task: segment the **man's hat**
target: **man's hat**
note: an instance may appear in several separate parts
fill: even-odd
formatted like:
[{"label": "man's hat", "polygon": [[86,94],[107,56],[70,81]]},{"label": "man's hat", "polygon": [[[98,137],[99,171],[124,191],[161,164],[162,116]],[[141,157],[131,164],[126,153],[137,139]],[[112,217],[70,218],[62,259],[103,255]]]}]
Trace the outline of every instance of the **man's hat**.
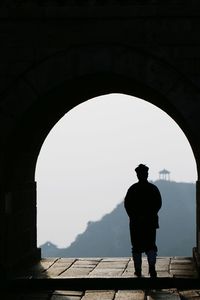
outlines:
[{"label": "man's hat", "polygon": [[139,166],[135,169],[136,173],[148,172],[149,168],[145,165],[143,164],[139,164]]}]

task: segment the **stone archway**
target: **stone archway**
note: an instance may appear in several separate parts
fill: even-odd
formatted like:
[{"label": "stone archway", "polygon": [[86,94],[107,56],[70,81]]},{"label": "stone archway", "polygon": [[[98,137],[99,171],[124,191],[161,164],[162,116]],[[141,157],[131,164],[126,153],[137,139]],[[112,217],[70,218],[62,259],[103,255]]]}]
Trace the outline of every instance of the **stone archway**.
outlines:
[{"label": "stone archway", "polygon": [[[26,71],[4,97],[1,113],[1,125],[2,129],[1,138],[3,144],[1,156],[1,180],[2,184],[1,197],[1,230],[0,237],[2,246],[0,255],[1,263],[11,268],[15,265],[40,257],[40,252],[37,248],[36,241],[36,185],[34,178],[36,161],[43,142],[49,132],[56,122],[70,109],[83,101],[96,96],[114,92],[128,94],[142,98],[156,105],[166,112],[175,120],[185,133],[193,150],[198,168],[200,161],[199,153],[198,118],[199,105],[196,100],[199,96],[199,90],[181,74],[159,59],[132,48],[115,45],[96,45],[73,48],[56,54]],[[199,251],[199,242],[200,222],[197,218],[197,246]],[[197,211],[199,211],[199,195],[197,187]],[[15,256],[12,255],[12,244],[16,245]]]}]

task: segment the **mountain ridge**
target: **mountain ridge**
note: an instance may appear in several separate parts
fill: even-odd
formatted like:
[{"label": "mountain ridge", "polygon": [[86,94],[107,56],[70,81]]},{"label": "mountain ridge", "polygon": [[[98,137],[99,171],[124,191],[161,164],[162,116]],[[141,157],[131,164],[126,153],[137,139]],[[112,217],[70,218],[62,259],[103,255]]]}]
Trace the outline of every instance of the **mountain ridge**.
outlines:
[{"label": "mountain ridge", "polygon": [[[179,182],[163,180],[158,180],[153,182],[160,190],[162,197],[162,207],[159,213],[159,218],[160,228],[157,233],[157,243],[159,251],[158,256],[192,256],[192,249],[195,245],[195,228],[196,224],[195,199],[195,190],[196,188],[194,183]],[[129,233],[129,221],[124,208],[123,201],[110,212],[106,214],[98,221],[89,221],[87,227],[83,233],[79,234],[69,247],[65,248],[59,248],[51,242],[47,242],[41,246],[43,257],[99,257],[110,256],[114,257],[121,256],[131,256],[131,247]]]}]

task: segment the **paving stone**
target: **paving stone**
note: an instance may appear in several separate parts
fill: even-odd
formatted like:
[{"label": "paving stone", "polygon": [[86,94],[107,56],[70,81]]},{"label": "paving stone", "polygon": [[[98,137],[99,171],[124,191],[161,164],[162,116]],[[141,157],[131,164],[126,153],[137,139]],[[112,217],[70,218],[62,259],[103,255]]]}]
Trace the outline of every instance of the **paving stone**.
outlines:
[{"label": "paving stone", "polygon": [[189,264],[193,263],[193,262],[192,258],[187,258],[180,257],[176,258],[171,258],[170,264]]},{"label": "paving stone", "polygon": [[86,291],[86,292],[82,299],[80,300],[114,300],[115,295],[115,291]]},{"label": "paving stone", "polygon": [[34,273],[32,274],[34,275],[44,272],[52,266],[58,259],[56,258],[52,259],[54,258],[45,258],[43,259],[38,263],[30,269],[30,272]]},{"label": "paving stone", "polygon": [[118,291],[115,296],[114,300],[145,300],[145,292],[143,291],[128,291],[124,290],[126,291]]},{"label": "paving stone", "polygon": [[189,264],[184,264],[178,263],[180,264],[170,264],[170,270],[194,270],[194,268],[193,264],[189,263],[191,264],[187,263]]},{"label": "paving stone", "polygon": [[174,276],[167,271],[157,271],[157,276],[160,277],[172,277]]},{"label": "paving stone", "polygon": [[[81,281],[81,277],[87,278],[98,277],[106,277],[110,278],[121,277],[134,278],[134,271],[133,260],[130,258],[81,258],[75,259],[69,258],[52,258],[44,259],[29,270],[30,279],[32,277],[40,279],[49,278],[64,279],[74,277]],[[17,294],[7,293],[6,297],[0,297],[3,299],[22,300],[24,299],[33,300],[91,300],[95,299],[110,300],[137,299],[141,300],[180,299],[200,299],[200,290],[190,291],[184,291],[166,290],[153,291],[145,295],[144,291],[133,290],[119,291],[100,290],[96,291],[92,290],[84,291],[70,291],[56,291],[49,295],[48,293],[23,293],[23,290]],[[156,266],[158,278],[164,277],[168,278],[171,277],[188,279],[186,278],[196,278],[197,274],[194,268],[192,258],[182,258],[158,257]],[[148,270],[148,263],[146,257],[143,257],[142,264],[142,271],[143,277],[149,277]]]},{"label": "paving stone", "polygon": [[194,270],[186,270],[182,269],[184,270],[171,270],[171,271],[170,273],[174,275],[172,276],[177,276],[178,278],[178,276],[182,277],[183,276],[191,278],[191,277],[195,277],[196,273],[194,273]]},{"label": "paving stone", "polygon": [[68,268],[72,266],[72,265],[75,260],[70,260],[66,261],[68,260],[62,261],[64,260],[59,260],[57,261],[52,265],[47,270],[41,274],[41,277],[53,277],[58,276],[68,269]]},{"label": "paving stone", "polygon": [[93,276],[120,276],[122,274],[123,270],[112,268],[114,269],[110,268],[107,268],[109,269],[103,268],[104,269],[98,268],[97,270],[97,268],[90,273],[91,278]]},{"label": "paving stone", "polygon": [[87,268],[81,267],[83,268],[78,268],[72,267],[74,268],[71,268],[62,273],[62,276],[59,277],[63,278],[70,277],[75,277],[73,276],[77,277],[85,275],[89,275],[89,273],[94,269],[92,268]]},{"label": "paving stone", "polygon": [[80,300],[82,298],[83,294],[83,292],[77,291],[54,291],[53,295],[51,296],[50,300]]},{"label": "paving stone", "polygon": [[102,261],[105,262],[117,262],[121,261],[128,262],[130,261],[130,258],[124,257],[109,257],[105,258],[102,258]]},{"label": "paving stone", "polygon": [[53,292],[52,295],[59,295],[63,296],[64,295],[77,296],[81,296],[85,293],[83,291],[79,291],[67,290],[57,290]]},{"label": "paving stone", "polygon": [[126,262],[116,261],[109,262],[107,261],[104,261],[100,262],[97,266],[97,268],[118,268],[122,269],[126,267],[127,266],[127,262],[125,261]]},{"label": "paving stone", "polygon": [[66,295],[54,295],[49,299],[52,300],[81,300],[82,297],[80,296]]},{"label": "paving stone", "polygon": [[153,291],[149,293],[147,297],[147,300],[169,300],[167,299],[172,300],[179,300],[181,299],[179,295],[177,293],[173,293],[169,291]]},{"label": "paving stone", "polygon": [[87,260],[89,259],[81,260],[79,259],[75,261],[74,264],[75,266],[80,265],[98,265],[100,261],[98,260]]},{"label": "paving stone", "polygon": [[191,300],[189,299],[194,300],[200,300],[200,296],[198,292],[193,290],[189,290],[187,291],[180,291],[179,294],[181,295],[182,299],[187,300]]}]

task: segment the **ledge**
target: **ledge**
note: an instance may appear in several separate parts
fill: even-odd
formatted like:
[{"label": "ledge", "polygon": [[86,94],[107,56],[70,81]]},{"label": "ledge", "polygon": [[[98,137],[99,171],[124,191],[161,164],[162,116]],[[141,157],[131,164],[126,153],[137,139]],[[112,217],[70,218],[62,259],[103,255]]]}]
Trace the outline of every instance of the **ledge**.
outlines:
[{"label": "ledge", "polygon": [[21,6],[0,7],[0,19],[5,20],[9,19],[16,20],[29,20],[29,21],[37,19],[41,20],[56,19],[114,19],[112,18],[128,20],[135,17],[140,18],[148,17],[150,18],[154,17],[158,18],[165,17],[171,17],[175,18],[180,17],[196,17],[200,16],[200,2],[189,2],[189,4],[184,3],[173,3],[170,1],[166,1],[163,3],[157,2],[153,4],[149,2],[139,4],[138,1],[132,4],[123,5],[111,3],[104,5],[68,5],[66,4],[60,5],[55,1],[44,5],[40,5],[35,2],[30,2],[19,5]]},{"label": "ledge", "polygon": [[188,290],[200,288],[200,279],[178,278],[128,278],[124,277],[106,278],[88,278],[80,277],[78,278],[67,278],[35,279],[19,279],[6,281],[2,286],[1,290],[10,290],[14,291],[27,290],[35,291],[40,290],[72,290],[76,291],[93,290],[137,290],[166,289],[170,289],[172,288]]}]

